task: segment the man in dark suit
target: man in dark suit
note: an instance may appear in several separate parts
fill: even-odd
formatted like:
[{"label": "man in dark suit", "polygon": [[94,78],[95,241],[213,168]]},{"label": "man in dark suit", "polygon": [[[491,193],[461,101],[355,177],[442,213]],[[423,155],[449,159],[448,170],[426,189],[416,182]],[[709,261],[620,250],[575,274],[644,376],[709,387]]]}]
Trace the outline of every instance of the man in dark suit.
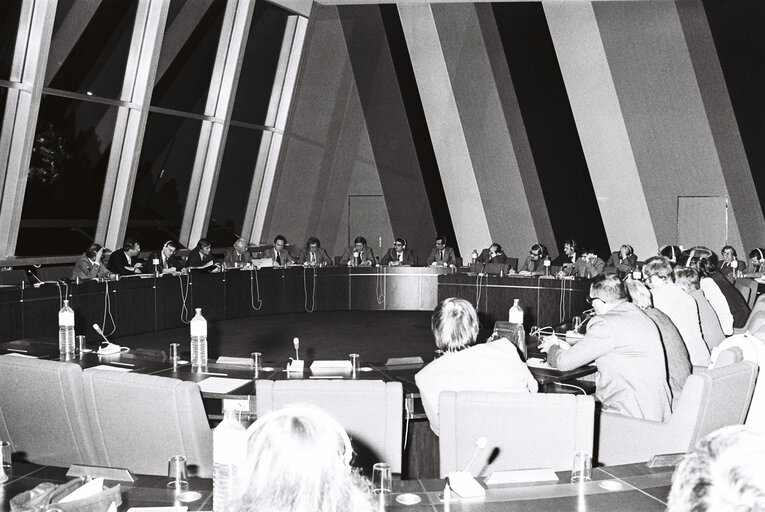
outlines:
[{"label": "man in dark suit", "polygon": [[197,247],[189,252],[186,265],[187,269],[192,270],[200,270],[209,272],[215,270],[219,267],[212,256],[211,251],[211,243],[206,239],[203,238],[198,241]]},{"label": "man in dark suit", "polygon": [[484,249],[478,258],[478,262],[486,264],[489,263],[498,263],[503,264],[507,262],[507,257],[503,251],[501,245],[494,242],[489,248]]},{"label": "man in dark suit", "polygon": [[416,258],[413,252],[406,248],[407,243],[405,239],[399,237],[394,243],[394,247],[388,250],[379,263],[382,265],[397,266],[412,266],[416,265]]},{"label": "man in dark suit", "polygon": [[328,266],[333,264],[332,260],[327,253],[325,249],[321,248],[321,244],[318,238],[314,237],[310,237],[307,241],[306,248],[302,250],[296,262],[305,266],[318,267]]},{"label": "man in dark suit", "polygon": [[295,262],[287,247],[287,241],[285,237],[281,235],[277,235],[274,240],[274,247],[264,251],[264,258],[270,258],[273,262],[273,267],[282,267]]},{"label": "man in dark suit", "polygon": [[166,241],[161,250],[155,251],[151,253],[148,260],[153,271],[157,273],[180,271],[183,267],[183,261],[175,254],[177,250],[177,244],[173,241]]},{"label": "man in dark suit", "polygon": [[107,268],[112,273],[122,275],[131,275],[141,273],[142,269],[143,263],[137,260],[138,255],[140,252],[140,245],[136,239],[130,237],[125,239],[122,248],[113,252],[109,258]]},{"label": "man in dark suit", "polygon": [[446,246],[446,239],[443,235],[439,235],[435,240],[435,246],[431,251],[426,261],[426,265],[431,265],[438,266],[442,265],[447,266],[456,266],[456,257],[453,248]]},{"label": "man in dark suit", "polygon": [[357,236],[354,241],[354,246],[346,248],[340,260],[340,265],[357,266],[374,266],[376,263],[376,259],[371,248],[367,246],[367,240],[362,236]]}]

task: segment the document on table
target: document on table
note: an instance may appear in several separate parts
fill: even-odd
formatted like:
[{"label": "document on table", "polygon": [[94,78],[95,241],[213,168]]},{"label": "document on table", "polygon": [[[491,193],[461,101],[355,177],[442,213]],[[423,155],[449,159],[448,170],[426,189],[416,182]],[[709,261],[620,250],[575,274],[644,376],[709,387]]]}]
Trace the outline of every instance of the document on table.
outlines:
[{"label": "document on table", "polygon": [[132,368],[128,368],[118,367],[109,365],[105,365],[101,365],[93,366],[94,367],[87,368],[83,371],[100,370],[104,370],[122,372],[127,372],[132,371]]},{"label": "document on table", "polygon": [[536,469],[532,470],[519,470],[497,471],[493,472],[485,481],[487,486],[515,483],[551,481],[559,481],[558,477],[556,473],[550,469]]},{"label": "document on table", "polygon": [[219,377],[209,377],[197,383],[202,392],[224,394],[232,391],[252,381],[248,379],[242,379]]}]

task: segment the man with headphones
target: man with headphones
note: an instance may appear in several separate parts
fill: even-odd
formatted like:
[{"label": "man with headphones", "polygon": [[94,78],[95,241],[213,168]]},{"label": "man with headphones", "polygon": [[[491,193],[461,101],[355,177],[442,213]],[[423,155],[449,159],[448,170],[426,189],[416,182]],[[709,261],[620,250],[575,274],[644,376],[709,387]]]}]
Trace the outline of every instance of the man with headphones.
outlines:
[{"label": "man with headphones", "polygon": [[416,265],[416,258],[413,252],[406,248],[408,242],[403,238],[397,238],[394,243],[394,247],[389,249],[380,261],[380,265],[397,266],[412,266]]},{"label": "man with headphones", "polygon": [[622,277],[626,274],[633,272],[635,270],[637,263],[637,258],[631,245],[625,244],[620,247],[620,251],[612,252],[606,263],[606,273],[617,273]]}]

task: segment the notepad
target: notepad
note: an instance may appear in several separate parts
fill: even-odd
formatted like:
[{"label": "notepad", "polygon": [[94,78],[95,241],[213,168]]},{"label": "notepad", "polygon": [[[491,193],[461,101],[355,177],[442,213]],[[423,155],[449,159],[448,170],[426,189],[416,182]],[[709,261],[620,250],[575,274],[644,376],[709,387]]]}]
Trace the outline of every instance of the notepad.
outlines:
[{"label": "notepad", "polygon": [[244,357],[238,357],[220,356],[216,361],[217,364],[228,365],[246,366],[251,367],[252,365],[252,359]]},{"label": "notepad", "polygon": [[345,370],[350,371],[352,368],[350,360],[316,360],[309,366],[312,371],[329,369],[334,370]]},{"label": "notepad", "polygon": [[556,473],[550,469],[535,469],[531,470],[494,471],[485,481],[487,486],[529,482],[559,481],[558,477]]},{"label": "notepad", "polygon": [[252,381],[248,379],[240,379],[220,377],[210,377],[196,383],[202,392],[211,393],[218,393],[223,394],[228,393]]}]

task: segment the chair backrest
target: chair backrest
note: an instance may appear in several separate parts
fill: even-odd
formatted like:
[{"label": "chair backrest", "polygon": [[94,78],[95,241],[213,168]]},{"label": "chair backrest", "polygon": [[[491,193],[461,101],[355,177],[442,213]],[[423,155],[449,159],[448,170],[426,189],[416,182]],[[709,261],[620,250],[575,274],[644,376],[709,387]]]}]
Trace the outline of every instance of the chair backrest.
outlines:
[{"label": "chair backrest", "polygon": [[100,464],[95,447],[94,433],[90,429],[83,391],[82,370],[77,364],[5,355],[0,357],[0,408],[2,415],[0,434],[9,438],[14,452],[21,458],[38,464],[67,467],[73,464]]},{"label": "chair backrest", "polygon": [[154,475],[166,475],[168,459],[175,455],[184,455],[190,468],[189,472],[201,477],[212,477],[212,432],[209,426],[198,386],[194,383],[170,378],[139,374],[98,370],[84,371],[85,394],[88,413],[93,428],[100,440],[96,447],[105,465],[126,468],[136,473]]},{"label": "chair backrest", "polygon": [[683,433],[687,438],[687,449],[691,449],[697,441],[713,431],[724,426],[744,423],[749,409],[757,375],[757,365],[750,361],[743,361],[729,365],[715,368],[707,372],[691,375],[687,379],[679,400],[675,402],[675,410],[669,422],[673,431]]},{"label": "chair backrest", "polygon": [[752,289],[750,286],[750,279],[741,278],[736,280],[734,284],[735,288],[739,291],[751,309],[752,306],[750,300],[751,299]]},{"label": "chair backrest", "polygon": [[720,353],[715,362],[715,368],[718,368],[734,364],[740,362],[744,360],[744,356],[743,352],[740,347],[732,346],[720,352]]},{"label": "chair backrest", "polygon": [[743,329],[752,332],[756,331],[762,325],[765,318],[765,293],[756,299],[746,323]]},{"label": "chair backrest", "polygon": [[324,380],[308,380],[281,381],[259,380],[256,385],[257,409],[258,417],[291,404],[301,403],[317,406],[332,415],[349,434],[356,454],[354,465],[366,468],[379,461],[385,461],[391,465],[392,472],[400,474],[402,463],[403,404],[403,390],[400,382]]},{"label": "chair backrest", "polygon": [[[540,394],[467,391],[443,391],[439,396],[439,411],[440,433],[439,441],[440,461],[440,475],[443,479],[450,471],[470,470],[474,475],[486,475],[492,471],[520,469],[549,468],[556,470],[570,469],[575,452],[593,453],[594,425],[594,400],[592,396],[564,394]],[[469,468],[465,468],[476,451],[476,440],[484,436],[488,441],[487,447],[475,459]]]}]

